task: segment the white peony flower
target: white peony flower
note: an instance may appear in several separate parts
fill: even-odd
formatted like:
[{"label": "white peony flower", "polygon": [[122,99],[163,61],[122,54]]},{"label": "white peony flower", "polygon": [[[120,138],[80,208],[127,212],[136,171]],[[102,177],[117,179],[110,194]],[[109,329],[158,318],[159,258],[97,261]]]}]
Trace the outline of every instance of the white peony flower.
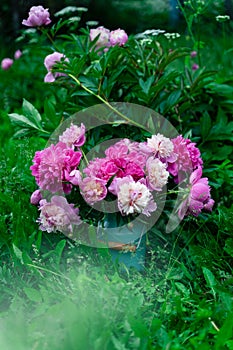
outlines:
[{"label": "white peony flower", "polygon": [[148,185],[149,189],[154,190],[161,191],[163,187],[167,184],[169,173],[166,169],[166,164],[163,163],[157,158],[150,157],[147,161],[147,162],[146,166],[148,175],[147,178]]},{"label": "white peony flower", "polygon": [[120,211],[122,215],[127,215],[137,213],[141,213],[150,216],[150,212],[155,211],[157,207],[153,199],[152,195],[146,185],[139,182],[130,181],[121,183],[123,184],[118,183],[118,194],[117,192],[118,200],[118,206]]},{"label": "white peony flower", "polygon": [[157,135],[153,135],[150,139],[148,137],[147,141],[147,145],[151,150],[154,154],[160,158],[165,158],[169,157],[172,153],[174,148],[174,146],[171,140],[168,138],[158,133]]}]

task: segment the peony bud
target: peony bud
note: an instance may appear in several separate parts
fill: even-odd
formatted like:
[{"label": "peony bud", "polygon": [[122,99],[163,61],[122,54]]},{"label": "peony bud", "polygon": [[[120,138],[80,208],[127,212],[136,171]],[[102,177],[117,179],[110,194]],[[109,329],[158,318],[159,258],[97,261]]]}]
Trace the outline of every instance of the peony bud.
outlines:
[{"label": "peony bud", "polygon": [[13,62],[13,60],[9,58],[4,58],[1,63],[1,67],[3,70],[7,70],[12,66]]}]

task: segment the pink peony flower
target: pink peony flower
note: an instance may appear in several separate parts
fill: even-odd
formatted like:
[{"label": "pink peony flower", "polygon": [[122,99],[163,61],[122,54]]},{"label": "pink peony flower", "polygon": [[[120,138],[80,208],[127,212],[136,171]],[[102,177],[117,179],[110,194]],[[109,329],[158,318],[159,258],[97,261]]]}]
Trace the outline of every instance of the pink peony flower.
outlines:
[{"label": "pink peony flower", "polygon": [[64,55],[58,52],[55,52],[45,57],[44,64],[48,72],[45,77],[44,80],[44,82],[49,82],[47,83],[54,82],[56,78],[61,76],[65,76],[66,74],[58,72],[52,72],[54,65],[56,65],[56,63],[58,63],[63,59],[67,62],[69,61]]},{"label": "pink peony flower", "polygon": [[80,127],[71,123],[70,127],[65,130],[61,136],[59,136],[59,140],[67,145],[67,147],[81,147],[85,142],[85,127],[83,123],[82,123]]},{"label": "pink peony flower", "polygon": [[140,144],[137,142],[132,142],[128,139],[123,139],[108,148],[105,152],[106,156],[111,159],[119,158],[123,158],[128,161],[132,161],[133,162],[142,168],[145,166],[146,162],[147,155],[140,149]]},{"label": "pink peony flower", "polygon": [[69,204],[65,198],[61,196],[53,196],[50,203],[45,200],[41,200],[39,209],[40,211],[40,215],[38,221],[40,224],[40,228],[42,231],[53,232],[59,231],[63,233],[69,234],[73,233],[74,229],[74,225],[79,225],[81,222],[80,218],[78,215],[79,211],[78,208],[74,208],[74,204]]},{"label": "pink peony flower", "polygon": [[178,155],[177,156],[177,158],[174,163],[173,161],[172,163],[168,162],[168,170],[175,178],[175,182],[179,182],[183,180],[184,174],[186,172],[190,173],[198,167],[201,166],[202,168],[203,161],[202,161],[200,152],[195,143],[191,142],[191,140],[190,139],[186,139],[179,135],[179,136],[173,139],[172,140],[174,147],[174,154]]},{"label": "pink peony flower", "polygon": [[136,163],[128,161],[125,159],[121,158],[118,158],[114,159],[106,160],[102,165],[99,172],[96,175],[96,177],[104,180],[107,181],[113,176],[119,177],[121,178],[130,175],[135,179],[133,180],[137,180],[144,176],[144,171]]},{"label": "pink peony flower", "polygon": [[148,175],[146,176],[148,188],[151,190],[161,191],[163,187],[167,184],[168,180],[169,173],[166,169],[166,164],[163,163],[157,158],[150,157],[147,161],[146,167]]},{"label": "pink peony flower", "polygon": [[40,190],[35,190],[32,194],[30,198],[30,203],[34,205],[38,205],[40,201],[42,198],[42,196]]},{"label": "pink peony flower", "polygon": [[164,159],[169,157],[172,155],[174,147],[172,141],[168,138],[158,133],[157,135],[152,135],[152,137],[147,139],[147,146],[149,151],[153,152],[154,156]]},{"label": "pink peony flower", "polygon": [[91,29],[90,32],[90,40],[92,41],[97,38],[98,35],[99,37],[96,43],[96,47],[97,49],[103,47],[108,47],[109,45],[109,39],[110,33],[109,29],[106,28],[102,26],[99,27],[94,29]]},{"label": "pink peony flower", "polygon": [[193,170],[194,170],[199,166],[201,166],[202,168],[203,162],[201,158],[201,154],[199,150],[196,146],[196,143],[191,142],[191,140],[189,139],[185,139],[185,142],[191,159]]},{"label": "pink peony flower", "polygon": [[16,50],[14,54],[14,58],[15,60],[19,59],[22,55],[22,51],[20,50]]},{"label": "pink peony flower", "polygon": [[117,183],[117,187],[118,207],[122,215],[127,215],[131,214],[140,213],[147,215],[145,216],[150,216],[150,213],[156,210],[157,206],[153,199],[152,195],[147,187],[143,183],[133,181],[132,177],[129,176],[122,179],[118,179]]},{"label": "pink peony flower", "polygon": [[45,25],[47,25],[51,23],[50,16],[48,9],[45,9],[41,6],[32,6],[29,12],[29,16],[27,20],[23,20],[22,23],[24,25],[30,27],[39,27]]},{"label": "pink peony flower", "polygon": [[130,175],[131,175],[134,180],[136,181],[142,178],[145,174],[142,168],[138,165],[132,161],[128,161],[126,165],[120,177],[124,177]]},{"label": "pink peony flower", "polygon": [[86,202],[92,205],[97,202],[100,201],[106,197],[107,193],[107,189],[104,182],[98,179],[90,178],[91,177],[86,177],[81,181],[79,185],[81,190],[81,193]]},{"label": "pink peony flower", "polygon": [[102,180],[107,180],[106,181],[107,184],[108,178],[104,179],[104,175],[101,169],[105,164],[106,163],[106,159],[104,158],[95,158],[95,159],[90,161],[88,165],[83,171],[88,177],[98,178]]},{"label": "pink peony flower", "polygon": [[34,164],[29,168],[32,170],[32,174],[35,178],[38,185],[41,189],[51,191],[49,192],[53,193],[64,191],[67,193],[71,190],[71,186],[65,186],[64,182],[69,181],[70,179],[70,174],[79,164],[81,157],[81,152],[76,152],[68,148],[64,143],[60,142],[55,145],[52,144],[51,146],[41,151],[36,152],[33,162]]},{"label": "pink peony flower", "polygon": [[1,67],[3,70],[7,70],[12,66],[14,61],[12,59],[8,58],[4,58],[1,62]]},{"label": "pink peony flower", "polygon": [[111,46],[120,45],[118,46],[123,46],[128,40],[128,36],[125,31],[121,29],[116,29],[118,30],[111,31],[110,34],[109,41]]},{"label": "pink peony flower", "polygon": [[107,158],[112,159],[121,158],[125,158],[128,153],[128,145],[120,141],[111,146],[107,149],[106,149],[105,153],[107,157]]},{"label": "pink peony flower", "polygon": [[191,174],[190,179],[189,192],[187,197],[182,203],[178,211],[178,216],[183,220],[184,216],[190,214],[194,216],[198,216],[203,209],[211,211],[214,204],[214,200],[210,196],[210,187],[208,184],[208,178],[201,178],[202,174],[202,169],[203,168],[199,167]]},{"label": "pink peony flower", "polygon": [[69,182],[74,185],[77,186],[79,185],[82,179],[82,178],[81,174],[79,170],[72,170],[69,175]]},{"label": "pink peony flower", "polygon": [[73,150],[69,148],[67,148],[64,152],[63,172],[63,181],[70,181],[70,174],[74,169],[75,171],[80,162],[82,155],[82,153],[80,152],[76,152]]}]

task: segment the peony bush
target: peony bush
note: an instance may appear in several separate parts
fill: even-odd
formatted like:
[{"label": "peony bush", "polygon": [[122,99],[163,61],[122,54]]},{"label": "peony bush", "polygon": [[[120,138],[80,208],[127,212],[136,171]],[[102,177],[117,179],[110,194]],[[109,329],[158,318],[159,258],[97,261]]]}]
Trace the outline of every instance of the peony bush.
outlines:
[{"label": "peony bush", "polygon": [[[85,131],[85,120],[80,124],[71,124],[59,137],[59,141],[42,150],[36,152],[31,170],[38,187],[32,195],[31,202],[40,207],[51,202],[52,198],[64,198],[67,204],[76,210],[76,217],[83,220],[89,209],[89,223],[96,221],[92,217],[96,203],[103,203],[113,197],[117,202],[117,209],[123,218],[141,215],[149,216],[159,208],[156,196],[168,186],[168,195],[177,194],[181,202],[176,209],[176,214],[179,220],[183,220],[187,215],[197,217],[204,211],[211,211],[215,201],[211,198],[209,181],[205,174],[204,162],[197,144],[201,135],[196,123],[202,103],[204,88],[211,90],[213,73],[200,66],[198,49],[179,46],[180,34],[150,29],[136,35],[129,35],[122,29],[111,30],[101,26],[94,28],[80,29],[78,33],[69,32],[69,19],[52,23],[48,9],[38,6],[30,9],[28,18],[21,23],[27,27],[34,27],[43,34],[38,39],[51,42],[41,53],[41,67],[45,67],[44,78],[41,77],[41,83],[45,82],[47,95],[42,115],[28,102],[24,104],[22,115],[15,113],[9,115],[16,128],[16,135],[33,134],[48,138],[61,123],[77,112],[100,102],[114,112],[113,101],[138,104],[151,108],[157,113],[163,114],[177,129],[177,137],[166,137],[163,132],[153,133],[153,122],[150,116],[145,116],[146,123],[128,118],[118,109],[119,121],[109,125],[108,135],[100,135],[99,131],[91,133]],[[105,150],[105,157],[94,157],[85,168],[81,167],[87,153],[101,141],[120,136],[122,140]],[[44,211],[49,222],[48,231],[54,225],[54,230],[68,226],[71,233],[73,228],[67,224],[68,217],[64,218],[64,225],[57,225],[56,214],[61,217],[60,211],[51,206],[55,211]],[[121,135],[123,123],[133,126],[125,137]],[[151,126],[149,131],[137,132],[143,123]],[[104,214],[97,216],[100,223],[104,223]],[[67,34],[58,33],[64,26],[67,30]],[[212,92],[208,92],[206,96],[212,101]],[[200,132],[205,133],[204,120]],[[45,194],[46,191],[52,194],[48,199]],[[32,37],[36,38],[36,32],[32,32]],[[50,223],[49,212],[53,217]]]}]

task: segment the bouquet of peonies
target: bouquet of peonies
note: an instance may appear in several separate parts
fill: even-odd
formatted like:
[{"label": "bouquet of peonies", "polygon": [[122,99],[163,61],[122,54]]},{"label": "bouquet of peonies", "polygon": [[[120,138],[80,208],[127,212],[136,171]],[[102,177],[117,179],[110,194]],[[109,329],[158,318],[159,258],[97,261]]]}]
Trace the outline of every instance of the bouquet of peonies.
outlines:
[{"label": "bouquet of peonies", "polygon": [[105,149],[104,157],[96,157],[88,161],[83,150],[86,140],[86,133],[84,123],[78,126],[72,123],[59,137],[59,141],[42,150],[35,153],[33,164],[30,168],[39,188],[31,195],[31,204],[38,205],[40,213],[38,221],[41,230],[49,232],[59,231],[70,236],[77,231],[80,224],[84,222],[95,225],[103,223],[106,215],[104,210],[100,209],[100,203],[106,206],[110,203],[115,203],[115,211],[124,219],[126,218],[132,220],[139,215],[149,217],[158,209],[159,201],[159,195],[170,182],[175,187],[182,183],[186,184],[182,188],[182,200],[177,209],[177,215],[180,221],[187,215],[198,216],[203,209],[211,212],[214,202],[210,195],[210,188],[207,178],[202,177],[203,162],[199,150],[191,140],[181,136],[171,139],[159,133],[153,135],[144,142],[135,142],[126,138],[121,139]]}]

